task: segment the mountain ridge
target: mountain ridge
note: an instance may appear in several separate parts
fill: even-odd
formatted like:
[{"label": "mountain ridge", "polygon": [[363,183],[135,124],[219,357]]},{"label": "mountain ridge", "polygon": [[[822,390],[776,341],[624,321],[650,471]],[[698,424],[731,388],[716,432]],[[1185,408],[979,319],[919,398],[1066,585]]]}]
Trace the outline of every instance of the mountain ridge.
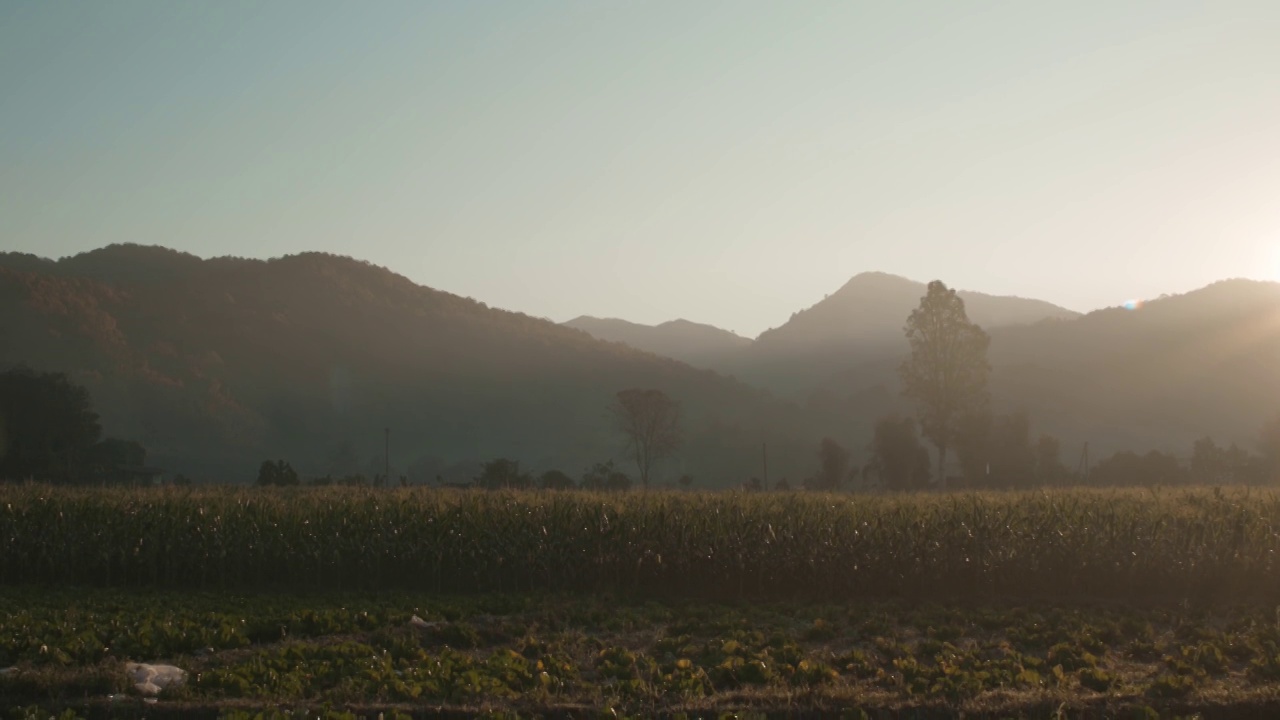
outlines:
[{"label": "mountain ridge", "polygon": [[[266,260],[198,257],[166,249],[121,244],[54,261],[11,252],[0,257],[0,364],[24,362],[45,370],[62,370],[90,388],[110,433],[143,440],[160,464],[225,480],[245,479],[264,458],[287,457],[306,473],[333,469],[327,454],[347,444],[377,473],[384,428],[393,428],[394,467],[416,479],[467,479],[480,460],[514,456],[531,469],[555,467],[573,473],[591,463],[622,456],[606,408],[615,392],[630,386],[659,387],[683,403],[688,423],[687,447],[669,472],[695,474],[703,487],[732,486],[758,472],[760,442],[768,442],[771,474],[799,478],[814,468],[817,441],[828,434],[863,455],[876,417],[913,410],[900,395],[895,371],[906,351],[901,327],[919,299],[910,280],[882,273],[855,275],[807,328],[856,324],[827,344],[794,344],[773,355],[758,352],[762,343],[684,319],[640,328],[689,331],[732,343],[730,359],[713,370],[594,337],[588,332],[428,287],[374,264],[326,253],[304,253]],[[1280,408],[1280,283],[1232,279],[1136,305],[990,327],[993,409],[1027,409],[1037,429],[1059,435],[1065,448],[1177,449],[1204,435],[1247,444],[1261,421]],[[1055,308],[1020,298],[985,309],[978,293],[975,308],[997,318],[1033,317]],[[782,386],[796,402],[770,394]]]},{"label": "mountain ridge", "polygon": [[655,325],[647,325],[615,318],[600,318],[582,315],[561,324],[583,331],[600,340],[622,343],[639,350],[676,359],[694,366],[715,369],[722,357],[750,344],[751,340],[717,327],[680,318]]},{"label": "mountain ridge", "polygon": [[[527,467],[580,471],[590,463],[620,456],[621,440],[608,424],[607,406],[617,391],[634,386],[661,388],[684,405],[689,450],[682,471],[706,476],[734,466],[737,446],[754,447],[762,436],[776,435],[780,467],[787,465],[788,423],[803,425],[797,409],[747,385],[670,359],[599,341],[571,328],[413,283],[403,276],[365,262],[323,253],[307,253],[266,260],[198,257],[125,244],[34,266],[29,258],[0,254],[0,333],[14,340],[0,349],[0,363],[24,362],[68,373],[91,388],[109,432],[142,440],[161,463],[242,477],[265,457],[288,457],[305,472],[323,472],[325,451],[352,442],[365,459],[379,451],[382,428],[393,427],[402,449],[399,468],[430,478],[455,466],[503,456],[524,458]],[[807,463],[807,449],[795,443],[794,461]]]}]

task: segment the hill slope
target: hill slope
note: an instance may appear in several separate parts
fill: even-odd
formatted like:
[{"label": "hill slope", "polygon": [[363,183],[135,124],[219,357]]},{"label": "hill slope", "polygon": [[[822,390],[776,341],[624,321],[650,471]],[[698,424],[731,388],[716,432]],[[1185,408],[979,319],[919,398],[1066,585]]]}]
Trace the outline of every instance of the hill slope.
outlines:
[{"label": "hill slope", "polygon": [[[992,328],[990,349],[992,402],[995,411],[1028,410],[1036,431],[1059,435],[1073,463],[1086,441],[1094,458],[1120,449],[1160,449],[1186,455],[1195,440],[1206,435],[1252,448],[1262,422],[1280,412],[1280,298],[1280,284],[1232,279],[1181,295],[1151,301],[1136,309],[1108,308],[1076,318]],[[890,411],[911,411],[900,394],[896,370],[907,352],[904,348],[863,357],[830,376],[811,395],[811,402],[843,407],[845,413],[874,415]]]},{"label": "hill slope", "polygon": [[744,385],[676,362],[591,338],[586,333],[417,285],[389,271],[347,258],[311,253],[264,261],[224,258],[205,260],[162,248],[113,246],[55,262],[14,254],[0,255],[0,334],[10,340],[0,347],[0,364],[21,362],[70,373],[91,388],[108,432],[143,440],[159,464],[230,480],[245,479],[263,458],[286,457],[306,472],[320,473],[354,454],[362,470],[379,468],[384,428],[391,428],[393,466],[421,477],[466,473],[478,461],[500,456],[522,459],[531,470],[558,467],[576,475],[589,463],[620,455],[620,441],[605,410],[617,390],[635,386],[661,388],[684,405],[688,447],[669,473],[690,472],[706,483],[715,477],[739,482],[753,467],[761,437],[774,439],[778,466],[786,467],[790,445],[796,463],[809,463],[811,437],[796,409]]},{"label": "hill slope", "polygon": [[1024,406],[1055,432],[1108,449],[1161,447],[1185,452],[1196,438],[1207,434],[1228,441],[1238,441],[1250,446],[1262,422],[1280,411],[1280,283],[1229,279],[1195,291],[1152,301],[1134,310],[1111,308],[1093,312],[1075,320],[993,330],[991,352],[995,398],[1004,406]]}]

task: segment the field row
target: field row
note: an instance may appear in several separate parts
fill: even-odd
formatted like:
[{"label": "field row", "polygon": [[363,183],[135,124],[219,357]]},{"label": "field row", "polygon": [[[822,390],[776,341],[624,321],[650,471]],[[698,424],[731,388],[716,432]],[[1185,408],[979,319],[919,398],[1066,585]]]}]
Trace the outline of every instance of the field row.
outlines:
[{"label": "field row", "polygon": [[[422,717],[443,711],[587,717],[606,715],[714,717],[723,712],[793,717],[844,709],[844,717],[938,717],[963,712],[972,717],[1167,717],[1170,713],[1214,708],[1221,717],[1233,707],[1269,707],[1280,690],[1280,632],[1273,607],[1254,606],[1202,609],[1182,604],[1135,608],[965,605],[636,602],[556,596],[450,597],[399,595],[261,596],[105,591],[86,597],[78,593],[8,590],[0,605],[0,698],[19,708],[32,705],[125,714],[136,708],[155,718],[191,714],[214,717],[245,707],[380,709]],[[172,663],[188,672],[187,683],[161,691],[157,704],[144,705],[121,669],[127,660]]]},{"label": "field row", "polygon": [[0,582],[171,588],[410,589],[437,592],[604,592],[719,598],[793,596],[833,599],[864,597],[952,598],[974,596],[1280,598],[1280,492],[1255,490],[1101,491],[892,496],[648,493],[615,494],[329,489],[303,490],[83,490],[11,485],[0,489]]}]

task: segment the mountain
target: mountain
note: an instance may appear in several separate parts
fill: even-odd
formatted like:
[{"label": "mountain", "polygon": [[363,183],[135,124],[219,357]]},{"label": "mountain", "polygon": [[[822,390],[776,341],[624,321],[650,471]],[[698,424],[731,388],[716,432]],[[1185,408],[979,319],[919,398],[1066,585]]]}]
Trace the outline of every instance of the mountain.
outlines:
[{"label": "mountain", "polygon": [[310,252],[266,261],[232,258],[203,259],[163,248],[116,245],[55,262],[13,253],[0,258],[0,364],[26,363],[43,370],[64,371],[89,388],[109,434],[137,439],[149,448],[155,462],[172,470],[230,481],[249,479],[262,459],[286,458],[305,473],[320,473],[342,464],[380,470],[385,428],[390,428],[394,472],[425,478],[465,479],[478,462],[501,456],[522,460],[530,471],[556,467],[577,476],[588,464],[621,455],[621,442],[606,411],[616,392],[627,387],[659,387],[682,404],[687,447],[667,472],[693,474],[700,485],[740,481],[757,468],[761,440],[769,440],[771,468],[798,474],[809,467],[821,431],[795,406],[709,371],[594,338],[581,331],[415,284],[383,268],[343,257]]},{"label": "mountain", "polygon": [[1229,279],[1186,294],[1163,297],[1131,309],[1120,307],[1097,310],[1075,320],[993,329],[990,356],[993,367],[993,398],[1000,406],[1026,408],[1046,429],[1103,450],[1158,448],[1185,452],[1196,439],[1207,435],[1251,448],[1262,423],[1280,410],[1280,283]]},{"label": "mountain", "polygon": [[[844,286],[808,309],[797,312],[783,326],[765,331],[735,360],[718,368],[780,393],[805,395],[831,385],[835,379],[881,363],[886,357],[898,358],[907,350],[903,329],[907,318],[926,293],[927,284],[885,273],[869,272],[854,276]],[[970,319],[987,329],[1078,317],[1078,313],[1038,300],[991,295],[959,290]]]},{"label": "mountain", "polygon": [[[1161,297],[1132,309],[1120,307],[1098,310],[1083,316],[990,328],[991,402],[995,412],[1028,411],[1036,432],[1059,436],[1073,466],[1087,442],[1093,460],[1119,450],[1160,450],[1186,455],[1194,441],[1206,435],[1253,450],[1262,423],[1280,412],[1280,283],[1230,279],[1183,295]],[[911,411],[900,393],[896,372],[906,350],[866,358],[831,376],[810,395],[810,402],[853,417]]]},{"label": "mountain", "polygon": [[[925,287],[882,274],[859,275],[833,295],[752,343],[691,323],[667,324],[668,337],[685,337],[681,348],[734,346],[725,361],[740,378],[755,372],[804,396],[803,407],[728,377],[564,326],[421,286],[387,270],[344,257],[309,253],[265,261],[230,258],[202,259],[168,249],[114,245],[60,261],[0,253],[0,366],[17,363],[66,372],[90,389],[108,434],[143,441],[154,464],[207,479],[249,481],[262,459],[287,458],[306,475],[350,469],[380,473],[385,429],[390,428],[393,472],[420,480],[470,478],[480,461],[509,456],[533,472],[556,467],[577,476],[588,464],[623,455],[606,408],[620,388],[659,387],[681,403],[687,443],[665,470],[667,481],[687,471],[704,487],[727,487],[759,473],[762,443],[768,443],[769,477],[799,479],[815,470],[817,441],[830,434],[863,460],[874,420],[888,412],[911,412],[900,393],[895,370],[906,352],[900,329]],[[970,316],[989,330],[993,409],[1027,409],[1036,431],[1056,434],[1072,464],[1086,441],[1094,458],[1118,449],[1186,451],[1202,435],[1249,446],[1262,422],[1280,410],[1280,284],[1233,279],[1130,309],[1110,308],[1079,316],[1037,301],[965,293]]]},{"label": "mountain", "polygon": [[623,343],[637,349],[682,361],[696,367],[717,367],[733,354],[750,345],[752,340],[713,326],[679,319],[652,326],[620,320],[581,316],[563,323],[565,326],[581,330],[601,340]]},{"label": "mountain", "polygon": [[[1206,435],[1252,448],[1260,425],[1280,410],[1280,283],[1230,279],[1183,295],[1165,296],[1132,308],[1108,308],[1082,315],[1040,301],[961,291],[969,317],[990,332],[991,397],[995,411],[1028,410],[1038,432],[1055,433],[1075,455],[1087,441],[1094,457],[1123,449],[1187,452],[1195,440]],[[766,388],[804,398],[810,409],[869,422],[877,416],[913,411],[900,393],[897,369],[907,352],[902,326],[924,293],[926,285],[879,272],[855,276],[841,289],[778,328],[765,332],[736,358],[735,365],[718,368]]]},{"label": "mountain", "polygon": [[[927,284],[887,273],[869,272],[856,275],[839,289],[808,309],[797,312],[782,326],[763,332],[757,339],[756,349],[823,347],[844,344],[902,340],[906,317],[915,309],[927,291]],[[1043,301],[959,290],[957,294],[963,299],[970,319],[985,328],[1034,323],[1046,319],[1072,318],[1080,314]]]}]

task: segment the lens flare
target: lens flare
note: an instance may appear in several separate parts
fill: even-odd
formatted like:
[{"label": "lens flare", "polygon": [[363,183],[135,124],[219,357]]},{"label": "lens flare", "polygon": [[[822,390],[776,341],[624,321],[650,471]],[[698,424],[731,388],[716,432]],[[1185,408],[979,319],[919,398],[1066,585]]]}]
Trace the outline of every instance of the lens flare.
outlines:
[{"label": "lens flare", "polygon": [[1144,304],[1142,300],[1138,299],[1132,299],[1123,303],[1123,307],[1128,310],[1136,310],[1141,309]]}]

